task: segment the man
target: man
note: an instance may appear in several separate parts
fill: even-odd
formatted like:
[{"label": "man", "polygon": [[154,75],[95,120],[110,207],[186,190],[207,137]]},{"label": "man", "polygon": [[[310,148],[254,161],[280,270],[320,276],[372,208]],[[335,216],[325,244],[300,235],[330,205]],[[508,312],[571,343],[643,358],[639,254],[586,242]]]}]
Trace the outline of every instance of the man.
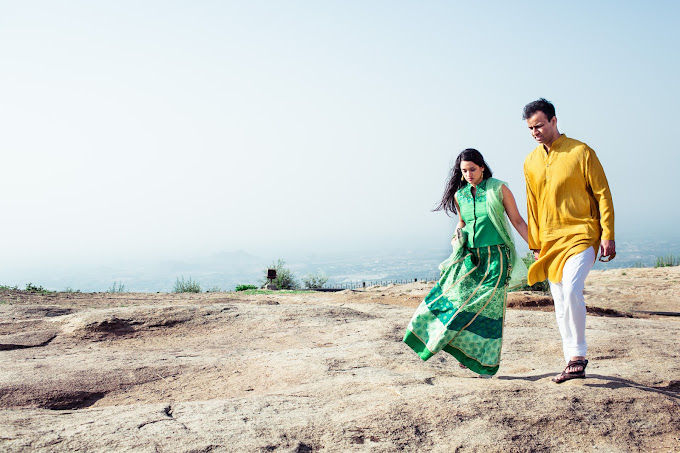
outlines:
[{"label": "man", "polygon": [[558,383],[571,379],[585,377],[587,347],[585,337],[586,308],[583,293],[585,280],[595,261],[599,246],[602,261],[610,261],[615,255],[613,203],[607,180],[602,167],[594,151],[584,143],[567,137],[558,131],[554,105],[542,98],[525,106],[523,117],[539,146],[526,157],[524,165],[527,193],[528,226],[529,246],[536,260],[529,269],[528,282],[532,284],[548,279],[553,297],[558,326],[562,337],[566,369],[552,380]]}]

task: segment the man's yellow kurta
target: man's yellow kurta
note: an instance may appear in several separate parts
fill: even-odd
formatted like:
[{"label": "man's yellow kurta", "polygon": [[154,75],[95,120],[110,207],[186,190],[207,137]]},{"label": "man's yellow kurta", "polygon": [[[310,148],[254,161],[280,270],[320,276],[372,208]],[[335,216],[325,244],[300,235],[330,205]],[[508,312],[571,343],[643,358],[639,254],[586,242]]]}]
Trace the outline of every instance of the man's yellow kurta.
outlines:
[{"label": "man's yellow kurta", "polygon": [[551,282],[560,282],[566,259],[594,246],[596,254],[601,240],[614,240],[614,212],[611,194],[604,171],[594,151],[584,143],[567,137],[563,133],[552,145],[548,153],[542,144],[532,151],[525,160],[524,167],[527,191],[529,248],[540,250],[540,258],[529,268],[528,281],[530,285],[548,278]]}]

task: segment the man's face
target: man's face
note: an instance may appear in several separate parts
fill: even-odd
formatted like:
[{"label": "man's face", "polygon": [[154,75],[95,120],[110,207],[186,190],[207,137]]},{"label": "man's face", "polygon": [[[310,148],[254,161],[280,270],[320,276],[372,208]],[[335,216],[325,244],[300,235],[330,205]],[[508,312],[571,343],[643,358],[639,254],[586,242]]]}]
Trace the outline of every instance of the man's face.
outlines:
[{"label": "man's face", "polygon": [[548,146],[552,144],[560,135],[557,128],[557,120],[555,116],[549,121],[543,111],[538,111],[528,118],[527,123],[533,137],[537,142]]}]

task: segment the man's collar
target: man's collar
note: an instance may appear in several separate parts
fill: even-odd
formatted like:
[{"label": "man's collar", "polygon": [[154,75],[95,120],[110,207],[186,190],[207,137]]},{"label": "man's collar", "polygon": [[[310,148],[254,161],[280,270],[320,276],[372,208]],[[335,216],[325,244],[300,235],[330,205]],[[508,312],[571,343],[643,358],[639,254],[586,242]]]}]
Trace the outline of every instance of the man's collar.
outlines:
[{"label": "man's collar", "polygon": [[544,144],[543,148],[546,153],[555,149],[560,146],[561,143],[566,139],[566,135],[565,134],[561,134],[552,144],[552,145],[549,150]]}]

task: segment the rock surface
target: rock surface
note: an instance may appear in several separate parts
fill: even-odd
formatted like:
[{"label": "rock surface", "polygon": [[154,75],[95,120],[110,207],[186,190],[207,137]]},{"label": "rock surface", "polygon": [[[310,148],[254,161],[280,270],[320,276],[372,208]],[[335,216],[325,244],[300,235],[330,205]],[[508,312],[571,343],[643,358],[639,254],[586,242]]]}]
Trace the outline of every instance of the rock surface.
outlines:
[{"label": "rock surface", "polygon": [[557,385],[549,380],[563,368],[560,342],[548,295],[514,292],[509,296],[501,368],[493,379],[478,379],[444,352],[423,363],[401,340],[405,325],[432,284],[394,285],[335,293],[201,294],[34,294],[6,291],[0,294],[0,450],[5,451],[279,451],[283,452],[344,451],[507,451],[680,451],[680,318],[643,314],[639,311],[680,312],[680,268],[592,271],[587,284],[589,359],[588,378]]}]

